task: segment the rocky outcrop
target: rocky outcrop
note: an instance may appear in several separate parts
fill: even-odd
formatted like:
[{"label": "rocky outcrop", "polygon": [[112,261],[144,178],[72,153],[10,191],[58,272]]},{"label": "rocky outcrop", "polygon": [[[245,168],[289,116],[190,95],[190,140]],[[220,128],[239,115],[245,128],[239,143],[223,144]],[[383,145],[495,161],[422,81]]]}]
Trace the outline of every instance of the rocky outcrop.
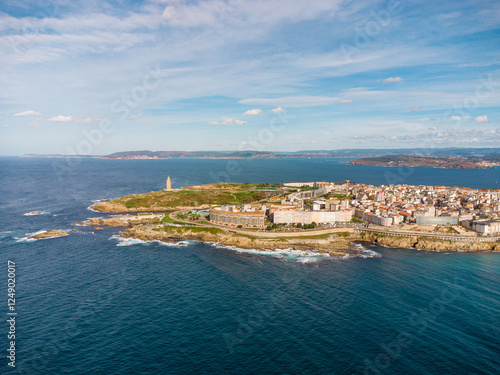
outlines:
[{"label": "rocky outcrop", "polygon": [[423,237],[422,236],[414,246],[417,249],[440,251],[485,251],[500,250],[500,243],[496,242],[482,242],[462,241],[440,240],[431,239]]},{"label": "rocky outcrop", "polygon": [[445,240],[421,236],[404,237],[388,236],[373,234],[363,236],[365,240],[385,246],[401,248],[412,248],[424,250],[441,251],[500,251],[500,242],[488,241],[461,241]]},{"label": "rocky outcrop", "polygon": [[67,234],[69,233],[64,231],[58,230],[50,230],[48,231],[42,232],[28,237],[28,239],[44,239],[61,237],[69,235]]},{"label": "rocky outcrop", "polygon": [[149,224],[155,219],[159,221],[160,218],[143,217],[139,216],[127,215],[113,217],[111,218],[91,218],[84,222],[78,222],[73,224],[80,225],[100,227],[100,226],[119,227],[127,227],[135,225],[145,224]]},{"label": "rocky outcrop", "polygon": [[233,246],[246,249],[261,249],[272,250],[281,249],[308,250],[327,253],[333,256],[345,256],[347,253],[356,255],[352,249],[351,242],[355,240],[361,240],[356,236],[339,238],[333,236],[327,239],[321,239],[315,240],[311,239],[289,238],[272,239],[254,238],[232,233],[222,232],[215,234],[208,232],[194,232],[190,230],[172,233],[161,231],[155,231],[144,228],[134,228],[125,229],[121,234],[122,237],[140,239],[146,241],[150,241],[157,240],[167,242],[175,242],[182,239],[206,242],[213,242],[222,244],[226,246]]},{"label": "rocky outcrop", "polygon": [[79,222],[73,224],[75,225],[81,225],[98,227],[102,226],[117,227],[126,227],[131,226],[131,224],[128,218],[129,217],[122,217],[118,218],[105,218],[107,219],[99,218],[91,218],[84,222]]},{"label": "rocky outcrop", "polygon": [[389,236],[385,237],[373,237],[372,241],[381,245],[392,247],[403,248],[407,248],[414,247],[418,240],[417,236],[413,237],[392,237]]}]

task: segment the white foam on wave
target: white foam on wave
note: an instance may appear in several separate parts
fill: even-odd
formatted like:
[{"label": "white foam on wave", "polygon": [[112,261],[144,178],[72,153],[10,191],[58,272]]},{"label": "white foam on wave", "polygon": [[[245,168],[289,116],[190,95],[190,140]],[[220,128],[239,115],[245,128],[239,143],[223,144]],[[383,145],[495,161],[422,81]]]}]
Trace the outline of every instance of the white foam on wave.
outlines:
[{"label": "white foam on wave", "polygon": [[2,239],[12,237],[12,233],[15,233],[12,231],[0,231],[0,239]]},{"label": "white foam on wave", "polygon": [[182,241],[169,243],[160,241],[158,240],[148,241],[132,238],[125,238],[118,235],[114,235],[109,238],[119,242],[115,245],[119,247],[125,246],[129,246],[138,245],[147,246],[154,243],[159,245],[172,247],[185,246],[189,244],[189,241]]},{"label": "white foam on wave", "polygon": [[233,246],[224,245],[219,243],[208,243],[212,246],[221,248],[242,253],[265,256],[270,256],[282,259],[289,261],[294,261],[302,263],[311,263],[318,262],[322,260],[334,258],[327,253],[319,253],[314,251],[300,250],[295,250],[291,248],[271,250],[267,249],[246,249]]},{"label": "white foam on wave", "polygon": [[364,258],[381,258],[382,256],[381,254],[371,249],[366,247],[361,244],[357,243],[354,247],[355,250],[359,251],[359,255],[357,256]]},{"label": "white foam on wave", "polygon": [[47,214],[50,212],[40,211],[33,211],[25,213],[24,212],[23,216],[35,216]]},{"label": "white foam on wave", "polygon": [[95,204],[93,204],[89,206],[88,205],[87,210],[93,211],[91,212],[102,213],[102,212],[96,210],[92,208],[91,207]]},{"label": "white foam on wave", "polygon": [[17,240],[15,241],[18,242],[34,242],[40,240],[38,239],[32,238],[28,238],[34,235],[46,232],[46,230],[38,230],[40,231],[25,234],[25,236],[21,237],[12,237]]},{"label": "white foam on wave", "polygon": [[[72,225],[77,226],[86,227],[90,225],[85,224],[73,223]],[[102,219],[105,217],[94,217],[92,218],[86,218],[86,221],[89,221],[93,219]],[[94,225],[92,226],[99,226],[96,224]]]},{"label": "white foam on wave", "polygon": [[87,207],[87,209],[93,212],[95,212],[102,213],[102,212],[92,209],[91,207],[96,204],[109,201],[113,198],[103,198],[105,199],[101,199],[91,200],[92,204],[91,205]]}]

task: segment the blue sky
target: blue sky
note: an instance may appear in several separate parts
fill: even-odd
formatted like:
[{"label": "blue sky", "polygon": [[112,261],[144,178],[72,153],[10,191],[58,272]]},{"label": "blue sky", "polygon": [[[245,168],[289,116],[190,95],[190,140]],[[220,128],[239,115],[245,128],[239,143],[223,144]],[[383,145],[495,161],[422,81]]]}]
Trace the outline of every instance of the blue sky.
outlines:
[{"label": "blue sky", "polygon": [[457,147],[500,147],[500,3],[496,1],[424,1],[252,0],[224,0],[76,1],[4,0],[0,5],[0,155],[16,155],[25,153],[104,154],[127,150],[256,150],[285,151],[354,148]]}]

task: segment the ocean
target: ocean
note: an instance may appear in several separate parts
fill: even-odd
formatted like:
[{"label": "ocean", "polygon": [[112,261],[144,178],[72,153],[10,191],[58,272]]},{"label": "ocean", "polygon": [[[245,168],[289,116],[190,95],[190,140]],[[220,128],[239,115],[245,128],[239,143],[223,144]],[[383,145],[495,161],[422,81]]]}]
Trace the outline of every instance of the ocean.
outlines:
[{"label": "ocean", "polygon": [[[500,374],[500,253],[445,253],[365,246],[363,258],[333,258],[302,252],[285,251],[279,252],[246,251],[190,241],[174,245],[117,238],[118,229],[109,228],[99,231],[72,223],[104,215],[87,209],[98,200],[162,189],[169,174],[174,188],[220,181],[243,182],[277,182],[318,180],[351,181],[375,184],[404,183],[499,188],[500,169],[470,170],[349,166],[346,159],[275,159],[223,160],[201,159],[139,160],[57,159],[0,157],[0,270],[1,296],[0,373],[9,374],[319,374]],[[15,262],[15,368],[9,367],[9,354],[8,261]],[[27,240],[30,234],[49,229],[71,230],[68,237],[40,240]],[[37,210],[42,215],[24,215]]]}]

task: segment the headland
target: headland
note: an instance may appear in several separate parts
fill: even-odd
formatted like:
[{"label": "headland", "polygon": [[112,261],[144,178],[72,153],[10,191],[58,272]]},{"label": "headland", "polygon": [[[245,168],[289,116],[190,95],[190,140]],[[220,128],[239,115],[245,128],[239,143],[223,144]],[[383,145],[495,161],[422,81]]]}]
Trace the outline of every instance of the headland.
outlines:
[{"label": "headland", "polygon": [[387,246],[439,251],[500,251],[500,192],[496,190],[460,188],[456,187],[399,185],[381,186],[353,183],[349,181],[335,183],[321,181],[278,184],[222,183],[186,187],[125,196],[93,205],[91,209],[105,213],[121,213],[107,218],[94,218],[79,224],[97,227],[107,226],[124,228],[119,236],[149,241],[154,240],[169,242],[191,240],[216,243],[235,247],[273,250],[280,249],[308,250],[326,253],[335,256],[358,255],[356,243],[363,242]]}]

